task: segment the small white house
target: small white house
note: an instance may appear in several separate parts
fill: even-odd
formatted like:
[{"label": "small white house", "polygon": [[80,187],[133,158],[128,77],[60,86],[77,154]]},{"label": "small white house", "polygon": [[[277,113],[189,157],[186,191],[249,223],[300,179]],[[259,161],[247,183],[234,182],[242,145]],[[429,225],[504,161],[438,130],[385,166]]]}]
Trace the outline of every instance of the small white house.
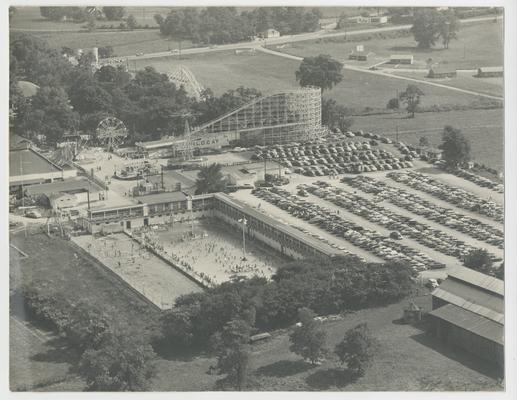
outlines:
[{"label": "small white house", "polygon": [[413,55],[407,54],[403,55],[392,55],[391,54],[389,63],[392,64],[413,64],[414,59]]},{"label": "small white house", "polygon": [[279,31],[276,30],[271,28],[263,32],[263,37],[266,38],[277,38],[281,36]]}]

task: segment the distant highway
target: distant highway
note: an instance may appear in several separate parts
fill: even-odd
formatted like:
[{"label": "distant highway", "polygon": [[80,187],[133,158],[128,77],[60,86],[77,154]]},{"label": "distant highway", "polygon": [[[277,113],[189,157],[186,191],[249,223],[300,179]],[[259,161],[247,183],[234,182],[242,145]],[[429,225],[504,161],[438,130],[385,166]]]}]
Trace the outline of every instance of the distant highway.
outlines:
[{"label": "distant highway", "polygon": [[[314,32],[306,33],[295,35],[287,35],[277,38],[273,38],[262,40],[258,40],[250,42],[242,42],[217,46],[192,48],[182,49],[181,55],[200,54],[221,51],[241,49],[260,48],[266,45],[274,45],[298,42],[323,38],[328,38],[345,36],[354,36],[363,34],[387,32],[410,29],[412,25],[408,24],[406,25],[401,25],[385,27],[364,29],[349,31],[342,31],[330,33],[325,29]],[[120,59],[129,60],[141,60],[165,57],[176,55],[170,51],[161,51],[163,52],[147,53],[138,56],[134,55],[128,56],[124,56],[102,59],[100,63],[106,63]],[[502,19],[501,15],[496,17],[480,17],[460,20],[461,23],[469,23],[495,20],[493,18]]]}]

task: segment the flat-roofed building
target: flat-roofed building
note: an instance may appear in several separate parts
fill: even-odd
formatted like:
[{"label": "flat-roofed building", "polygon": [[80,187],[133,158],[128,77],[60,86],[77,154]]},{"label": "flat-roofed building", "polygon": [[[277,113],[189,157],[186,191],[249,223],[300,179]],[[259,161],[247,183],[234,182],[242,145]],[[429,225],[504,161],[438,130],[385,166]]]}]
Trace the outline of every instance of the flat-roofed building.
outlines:
[{"label": "flat-roofed building", "polygon": [[438,288],[433,291],[432,296],[433,309],[429,314],[431,325],[431,332],[445,342],[453,346],[458,347],[481,358],[503,366],[504,362],[504,282],[500,280],[467,268],[460,268],[451,272]]},{"label": "flat-roofed building", "polygon": [[77,176],[77,170],[72,168],[63,168],[53,162],[34,149],[27,142],[23,146],[10,149],[9,154],[9,183],[10,191],[13,192],[20,190],[21,187],[36,184],[49,183],[55,180],[61,180],[72,177]]},{"label": "flat-roofed building", "polygon": [[405,54],[407,55],[390,55],[390,59],[389,63],[392,64],[413,64],[414,60],[414,59],[413,55],[409,54]]},{"label": "flat-roofed building", "polygon": [[504,73],[504,71],[502,65],[501,67],[482,67],[478,68],[477,73],[474,77],[482,77],[480,78],[487,77],[503,77]]}]

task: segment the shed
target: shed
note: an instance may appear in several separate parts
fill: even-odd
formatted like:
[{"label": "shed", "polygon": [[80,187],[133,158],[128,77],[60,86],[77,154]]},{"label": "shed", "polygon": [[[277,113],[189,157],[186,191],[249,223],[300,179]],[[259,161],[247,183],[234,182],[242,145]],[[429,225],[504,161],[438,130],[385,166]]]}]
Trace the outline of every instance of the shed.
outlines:
[{"label": "shed", "polygon": [[454,69],[449,69],[437,67],[433,67],[429,69],[429,71],[427,77],[436,79],[443,78],[452,78],[457,76],[457,71]]},{"label": "shed", "polygon": [[268,29],[262,33],[262,36],[265,38],[276,38],[281,36],[279,31],[276,30],[272,28],[270,28]]},{"label": "shed", "polygon": [[390,59],[389,63],[394,64],[413,64],[414,60],[414,59],[413,55],[409,54],[405,54],[407,55],[390,55]]},{"label": "shed", "polygon": [[349,60],[366,61],[367,61],[369,57],[373,54],[372,52],[362,51],[352,51],[349,55]]},{"label": "shed", "polygon": [[476,73],[475,77],[503,77],[504,73],[503,67],[502,66],[500,67],[482,67],[478,68],[477,75]]},{"label": "shed", "polygon": [[467,268],[459,268],[450,273],[440,286],[432,292],[433,311],[429,313],[431,333],[451,346],[460,348],[483,359],[494,363],[500,366],[504,365],[504,282],[500,280]]}]

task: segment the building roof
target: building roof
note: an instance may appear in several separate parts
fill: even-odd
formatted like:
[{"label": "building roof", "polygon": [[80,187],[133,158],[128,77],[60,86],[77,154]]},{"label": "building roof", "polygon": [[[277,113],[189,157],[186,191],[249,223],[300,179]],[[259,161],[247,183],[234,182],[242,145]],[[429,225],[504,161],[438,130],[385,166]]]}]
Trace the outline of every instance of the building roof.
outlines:
[{"label": "building roof", "polygon": [[141,204],[146,204],[150,205],[157,204],[173,202],[186,201],[187,197],[183,192],[179,191],[173,192],[166,192],[135,197],[136,200]]},{"label": "building roof", "polygon": [[504,296],[504,281],[487,275],[474,270],[470,268],[462,267],[456,269],[448,274],[449,276],[462,281],[469,283],[473,285],[478,286],[488,291]]},{"label": "building roof", "polygon": [[494,67],[482,67],[478,68],[479,71],[484,72],[503,72],[503,67],[501,66],[498,66]]},{"label": "building roof", "polygon": [[55,181],[51,183],[45,183],[29,186],[25,189],[25,193],[30,196],[41,195],[41,194],[50,195],[58,193],[63,193],[74,194],[74,193],[90,191],[90,193],[97,193],[104,190],[97,184],[84,177],[75,177],[61,181]]},{"label": "building roof", "polygon": [[396,55],[390,55],[390,59],[404,59],[408,58],[409,59],[413,59],[413,55],[409,54],[401,55],[394,54]]},{"label": "building roof", "polygon": [[498,323],[504,324],[504,283],[497,279],[466,268],[460,268],[451,272],[441,285],[432,292],[432,296],[443,301],[461,308]]},{"label": "building roof", "polygon": [[429,73],[431,73],[431,70],[433,74],[451,73],[457,73],[456,69],[451,67],[447,68],[448,67],[438,66],[439,67],[435,66],[429,69]]},{"label": "building roof", "polygon": [[213,196],[236,208],[240,209],[249,216],[254,217],[275,228],[320,251],[328,255],[342,255],[343,253],[320,241],[315,239],[292,227],[256,210],[253,208],[223,193],[217,193]]},{"label": "building roof", "polygon": [[504,327],[503,325],[452,304],[448,304],[430,312],[429,315],[446,321],[454,325],[499,344],[504,345]]},{"label": "building roof", "polygon": [[39,86],[31,82],[27,81],[19,81],[18,80],[17,85],[21,92],[24,97],[30,97],[34,96],[37,92],[39,88]]},{"label": "building roof", "polygon": [[61,172],[62,168],[55,164],[32,148],[26,148],[22,149],[10,149],[9,156],[9,173],[10,177],[28,175]]}]

